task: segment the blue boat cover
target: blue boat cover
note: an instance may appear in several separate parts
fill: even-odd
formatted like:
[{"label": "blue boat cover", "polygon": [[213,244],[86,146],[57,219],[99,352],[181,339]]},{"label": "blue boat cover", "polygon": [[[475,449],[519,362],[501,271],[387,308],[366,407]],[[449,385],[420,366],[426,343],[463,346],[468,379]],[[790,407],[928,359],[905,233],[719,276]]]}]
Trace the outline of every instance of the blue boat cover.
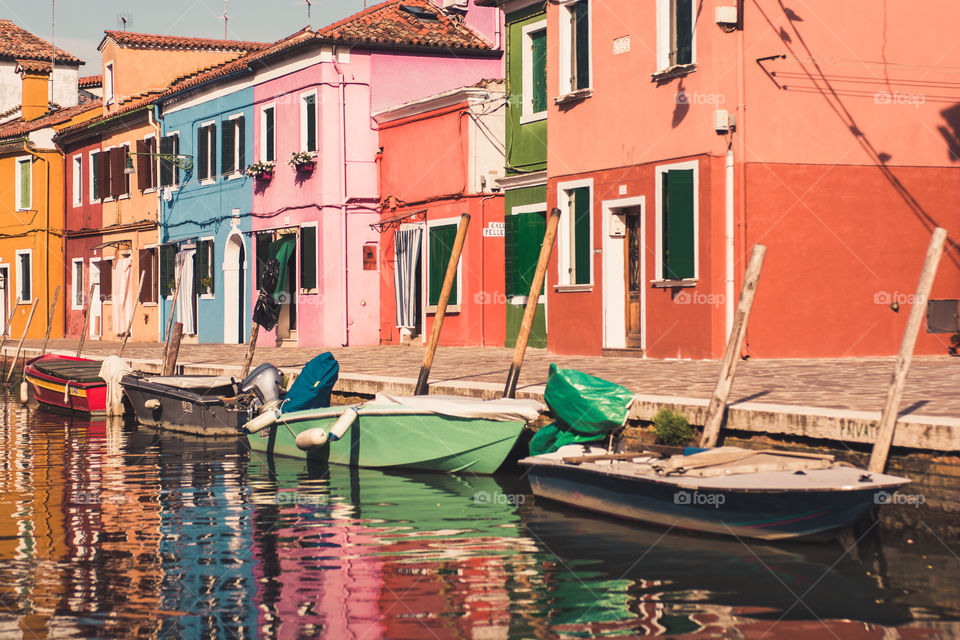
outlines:
[{"label": "blue boat cover", "polygon": [[288,392],[280,412],[287,413],[300,410],[330,407],[331,393],[338,378],[339,370],[339,364],[329,351],[314,358],[305,365]]}]

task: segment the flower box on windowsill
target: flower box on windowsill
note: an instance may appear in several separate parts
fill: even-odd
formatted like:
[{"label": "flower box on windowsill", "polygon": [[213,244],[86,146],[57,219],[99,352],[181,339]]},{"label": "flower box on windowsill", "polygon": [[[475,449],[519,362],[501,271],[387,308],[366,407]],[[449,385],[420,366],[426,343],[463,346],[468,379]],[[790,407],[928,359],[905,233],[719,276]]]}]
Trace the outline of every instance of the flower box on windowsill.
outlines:
[{"label": "flower box on windowsill", "polygon": [[299,173],[309,173],[314,171],[316,166],[316,160],[307,162],[295,165],[295,170]]},{"label": "flower box on windowsill", "polygon": [[274,174],[272,170],[267,172],[264,172],[255,174],[255,179],[259,181],[270,181],[273,177]]}]

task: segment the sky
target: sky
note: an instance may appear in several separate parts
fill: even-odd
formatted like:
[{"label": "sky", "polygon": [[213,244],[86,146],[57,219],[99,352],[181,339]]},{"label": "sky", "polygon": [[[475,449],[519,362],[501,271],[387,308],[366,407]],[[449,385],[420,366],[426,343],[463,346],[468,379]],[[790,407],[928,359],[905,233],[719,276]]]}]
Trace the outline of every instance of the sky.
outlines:
[{"label": "sky", "polygon": [[[121,15],[128,17],[127,30],[135,32],[214,38],[224,38],[224,0],[0,0],[0,17],[9,19],[39,37],[51,42],[51,30],[55,46],[84,60],[86,64],[80,67],[80,76],[100,74],[98,46],[105,30],[122,30]],[[298,30],[307,24],[307,0],[227,0],[227,39],[263,41],[275,41]],[[311,0],[311,25],[315,28],[331,23],[379,2],[379,0]]]}]

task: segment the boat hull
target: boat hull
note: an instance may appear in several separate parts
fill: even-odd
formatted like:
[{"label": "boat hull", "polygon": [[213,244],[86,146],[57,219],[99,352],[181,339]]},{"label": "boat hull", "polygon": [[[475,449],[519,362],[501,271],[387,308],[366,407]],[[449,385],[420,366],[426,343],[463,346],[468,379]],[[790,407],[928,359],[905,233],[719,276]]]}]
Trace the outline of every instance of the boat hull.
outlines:
[{"label": "boat hull", "polygon": [[332,407],[326,410],[299,412],[284,415],[276,425],[247,436],[251,449],[271,454],[306,459],[321,459],[329,463],[372,468],[400,468],[447,472],[466,471],[479,474],[491,474],[504,462],[526,424],[518,421],[498,421],[475,418],[464,418],[391,409],[372,415],[361,413],[342,439],[309,451],[303,451],[296,446],[295,436],[308,429],[319,428],[329,431],[345,407]]},{"label": "boat hull", "polygon": [[[104,381],[95,376],[88,375],[89,371],[99,370],[99,362],[87,359],[53,355],[44,355],[29,361],[25,368],[25,378],[35,399],[43,405],[58,410],[100,416],[106,414],[106,385]],[[70,373],[78,373],[77,368],[81,374],[75,377]],[[69,383],[69,393],[65,392]]]},{"label": "boat hull", "polygon": [[609,474],[582,466],[531,464],[528,459],[520,463],[530,465],[529,477],[533,493],[538,497],[609,515],[673,528],[763,540],[777,540],[800,537],[828,537],[862,518],[882,501],[878,493],[895,490],[889,486],[876,486],[838,490],[813,489],[805,491],[692,488],[666,482],[654,482],[648,478]]},{"label": "boat hull", "polygon": [[120,383],[127,400],[134,412],[139,423],[174,432],[204,436],[219,436],[236,437],[241,434],[241,425],[251,417],[246,409],[219,393],[200,393],[183,388],[158,383],[133,375],[124,375]]}]

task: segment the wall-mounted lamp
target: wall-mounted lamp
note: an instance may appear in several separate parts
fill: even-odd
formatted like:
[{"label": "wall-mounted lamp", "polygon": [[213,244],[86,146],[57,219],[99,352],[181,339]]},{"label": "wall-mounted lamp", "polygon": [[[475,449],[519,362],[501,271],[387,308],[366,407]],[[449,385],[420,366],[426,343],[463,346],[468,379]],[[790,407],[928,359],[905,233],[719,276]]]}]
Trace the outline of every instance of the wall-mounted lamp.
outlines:
[{"label": "wall-mounted lamp", "polygon": [[170,163],[184,171],[190,171],[193,167],[193,157],[189,155],[179,154],[171,154],[140,152],[127,152],[125,163],[124,173],[128,175],[135,172],[132,155],[145,155],[157,157]]}]

